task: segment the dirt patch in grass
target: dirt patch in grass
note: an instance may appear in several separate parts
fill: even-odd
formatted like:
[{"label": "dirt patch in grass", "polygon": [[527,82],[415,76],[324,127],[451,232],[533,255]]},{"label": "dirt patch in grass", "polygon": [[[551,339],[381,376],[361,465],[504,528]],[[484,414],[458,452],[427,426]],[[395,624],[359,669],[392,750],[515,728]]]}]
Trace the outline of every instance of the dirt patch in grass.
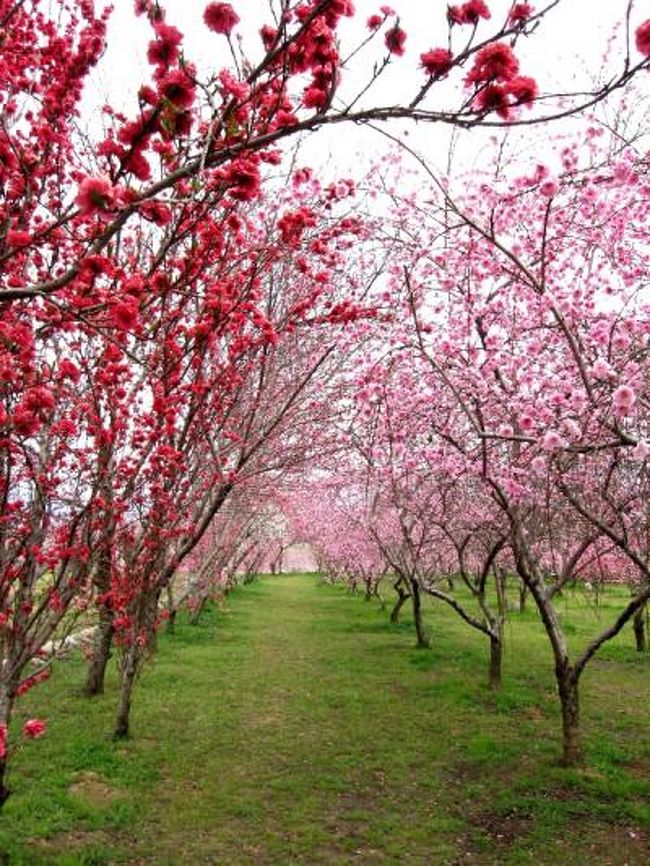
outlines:
[{"label": "dirt patch in grass", "polygon": [[112,804],[114,800],[118,798],[119,792],[112,788],[105,782],[101,778],[97,773],[90,771],[85,771],[79,775],[75,782],[71,784],[68,790],[70,795],[80,798],[90,805],[97,808],[105,808]]},{"label": "dirt patch in grass", "polygon": [[590,828],[588,834],[589,841],[586,846],[592,857],[592,862],[601,866],[647,866],[650,862],[650,833],[637,826],[631,825],[627,827],[618,826]]},{"label": "dirt patch in grass", "polygon": [[531,818],[515,812],[503,815],[490,812],[485,812],[472,816],[471,823],[473,832],[479,831],[486,836],[497,846],[509,846],[518,841],[530,831],[532,824]]}]

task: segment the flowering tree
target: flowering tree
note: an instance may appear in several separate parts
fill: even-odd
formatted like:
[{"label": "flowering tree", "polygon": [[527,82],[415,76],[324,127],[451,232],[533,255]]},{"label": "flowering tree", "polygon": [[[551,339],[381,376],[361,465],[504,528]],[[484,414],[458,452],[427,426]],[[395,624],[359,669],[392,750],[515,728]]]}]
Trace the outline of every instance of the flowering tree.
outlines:
[{"label": "flowering tree", "polygon": [[[160,593],[183,560],[194,549],[243,472],[262,452],[262,443],[286,432],[282,425],[321,364],[315,356],[296,390],[284,385],[269,427],[255,407],[254,383],[264,377],[266,358],[282,335],[290,335],[309,314],[320,324],[341,325],[360,313],[346,297],[325,305],[321,272],[295,255],[301,293],[270,314],[257,304],[262,278],[248,256],[252,229],[236,208],[253,208],[282,156],[274,147],[284,139],[329,124],[405,118],[469,125],[514,122],[532,105],[530,119],[543,120],[600,100],[648,65],[648,26],[636,29],[637,56],[628,56],[606,87],[542,114],[534,79],[520,73],[516,51],[518,40],[532,33],[557,2],[538,10],[517,3],[490,29],[490,8],[474,0],[448,9],[449,48],[434,48],[422,55],[422,86],[403,105],[387,106],[369,99],[383,71],[404,54],[406,36],[395,13],[386,7],[370,19],[363,51],[379,44],[384,59],[369,72],[367,86],[344,90],[345,64],[337,38],[342,22],[355,12],[348,0],[277,4],[274,24],[262,27],[259,57],[249,60],[233,50],[230,65],[203,76],[182,50],[183,37],[158,3],[136,0],[136,13],[147,16],[152,37],[146,53],[151,69],[132,112],[105,107],[106,128],[99,136],[77,134],[83,83],[104,49],[108,12],[96,14],[91,0],[76,0],[51,11],[42,0],[0,4],[3,31],[0,148],[2,191],[2,341],[0,346],[3,510],[0,591],[3,604],[0,799],[5,799],[6,728],[27,662],[38,654],[73,604],[84,604],[92,586],[103,614],[88,691],[101,689],[102,666],[112,631],[119,627],[126,647],[123,705],[128,705],[137,662]],[[315,216],[303,205],[285,210],[275,226],[283,249],[294,249]],[[229,3],[208,3],[204,25],[227,45],[240,19]],[[435,84],[468,73],[445,110],[433,106]],[[233,443],[229,412],[244,424],[244,444]],[[267,259],[276,266],[282,252]],[[348,194],[334,188],[332,199]]]},{"label": "flowering tree", "polygon": [[[530,174],[475,185],[460,197],[440,186],[443,219],[453,226],[453,244],[434,245],[421,236],[418,259],[406,272],[404,301],[414,328],[412,338],[430,404],[430,429],[432,438],[454,448],[468,476],[474,477],[504,521],[517,570],[536,602],[552,648],[563,715],[565,760],[569,764],[581,759],[578,684],[582,672],[597,650],[640,611],[650,596],[647,550],[646,477],[647,300],[647,246],[642,242],[647,218],[647,160],[632,149],[608,150],[597,127],[588,128],[583,148],[574,143],[562,150],[563,171],[554,178],[540,165]],[[559,588],[579,572],[581,564],[605,543],[623,554],[635,591],[628,605],[572,660],[553,598]],[[558,574],[549,552],[557,551],[558,517],[571,511],[578,538],[568,545]]]}]

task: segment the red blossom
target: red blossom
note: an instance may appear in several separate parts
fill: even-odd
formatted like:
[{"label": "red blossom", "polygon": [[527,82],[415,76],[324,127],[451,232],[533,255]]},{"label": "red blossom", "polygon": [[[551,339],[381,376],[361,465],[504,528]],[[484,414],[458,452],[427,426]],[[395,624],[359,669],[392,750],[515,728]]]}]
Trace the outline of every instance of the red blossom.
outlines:
[{"label": "red blossom", "polygon": [[91,214],[98,211],[103,212],[114,210],[117,205],[117,192],[109,177],[104,175],[96,177],[85,177],[80,184],[75,201],[82,214]]},{"label": "red blossom", "polygon": [[269,25],[264,25],[259,31],[264,46],[267,51],[271,50],[277,38],[278,32],[277,30]]},{"label": "red blossom", "polygon": [[137,324],[139,311],[137,301],[129,297],[120,300],[113,304],[111,308],[112,317],[115,325],[119,330],[126,331],[131,330]]},{"label": "red blossom", "polygon": [[445,75],[451,68],[453,60],[452,52],[444,48],[436,48],[424,53],[420,55],[421,65],[430,76],[439,77]]},{"label": "red blossom", "polygon": [[250,159],[240,159],[235,161],[230,165],[225,174],[225,178],[230,186],[229,192],[232,198],[242,201],[250,201],[254,199],[259,195],[260,189],[260,179],[259,170],[256,162]]},{"label": "red blossom", "polygon": [[46,386],[37,386],[28,390],[25,394],[22,400],[22,405],[27,409],[33,411],[44,411],[48,412],[54,409],[56,402],[54,395]]},{"label": "red blossom", "polygon": [[40,719],[30,719],[24,723],[22,731],[25,737],[34,739],[42,737],[46,733],[47,725],[45,721]]},{"label": "red blossom", "polygon": [[650,19],[639,26],[635,32],[635,43],[638,51],[645,56],[650,56]]},{"label": "red blossom", "polygon": [[480,83],[490,81],[508,81],[516,76],[519,66],[517,59],[509,45],[497,42],[489,44],[477,53],[474,65],[467,77],[466,83]]},{"label": "red blossom", "polygon": [[190,107],[194,101],[195,97],[195,87],[194,83],[187,73],[187,72],[181,69],[172,69],[160,83],[160,92],[163,97],[175,107],[185,109]]},{"label": "red blossom", "polygon": [[480,18],[486,19],[490,19],[491,14],[484,0],[470,0],[460,6],[449,6],[447,12],[448,20],[453,24],[469,24],[476,25]]},{"label": "red blossom", "polygon": [[212,2],[206,8],[204,14],[204,20],[209,29],[218,34],[229,34],[239,21],[239,17],[234,10],[231,4],[222,2]]},{"label": "red blossom", "polygon": [[379,15],[375,14],[370,16],[367,20],[367,25],[368,29],[373,30],[377,30],[382,24],[385,18]]},{"label": "red blossom", "polygon": [[59,375],[66,378],[70,378],[73,382],[77,382],[80,377],[80,372],[77,366],[68,358],[64,358],[60,361],[58,369]]},{"label": "red blossom", "polygon": [[390,53],[394,54],[398,56],[403,56],[405,52],[405,43],[407,36],[404,30],[397,25],[396,25],[387,31],[385,37],[385,43]]},{"label": "red blossom", "polygon": [[353,17],[355,10],[352,0],[332,0],[323,13],[327,22],[330,27],[336,27],[341,17]]},{"label": "red blossom", "polygon": [[486,112],[495,111],[499,116],[505,120],[509,119],[511,106],[508,100],[508,94],[506,88],[502,86],[494,84],[490,84],[483,88],[478,94],[474,104],[477,110],[481,112]]},{"label": "red blossom", "polygon": [[509,23],[514,26],[523,24],[530,18],[534,11],[534,9],[532,5],[528,3],[515,3],[510,11],[508,19]]},{"label": "red blossom", "polygon": [[167,67],[176,61],[179,55],[179,46],[182,40],[182,35],[177,28],[159,21],[155,26],[156,40],[149,43],[147,54],[148,61],[152,64],[159,65]]},{"label": "red blossom", "polygon": [[322,109],[326,106],[329,98],[329,95],[327,91],[312,85],[304,90],[302,102],[305,107],[310,108]]},{"label": "red blossom", "polygon": [[316,224],[316,220],[312,211],[306,207],[302,207],[295,211],[284,214],[278,221],[278,227],[283,242],[292,245],[297,245],[305,229]]},{"label": "red blossom", "polygon": [[25,247],[29,245],[32,239],[28,231],[14,229],[10,229],[7,233],[6,238],[8,245],[14,247]]},{"label": "red blossom", "polygon": [[141,215],[149,221],[159,226],[166,226],[171,220],[171,212],[168,206],[163,203],[155,201],[147,201],[142,203],[139,209]]},{"label": "red blossom", "polygon": [[516,104],[531,106],[537,95],[537,85],[535,80],[531,77],[519,76],[512,79],[507,83],[506,88],[507,92],[514,98]]},{"label": "red blossom", "polygon": [[17,434],[23,436],[32,436],[41,428],[41,422],[34,412],[20,406],[11,414],[11,421]]}]

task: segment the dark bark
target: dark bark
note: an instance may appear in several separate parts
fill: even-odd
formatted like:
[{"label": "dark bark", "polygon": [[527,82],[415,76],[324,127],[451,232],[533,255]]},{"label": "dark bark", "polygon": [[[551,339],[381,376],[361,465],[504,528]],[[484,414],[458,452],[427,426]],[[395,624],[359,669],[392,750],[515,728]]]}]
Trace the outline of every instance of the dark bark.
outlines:
[{"label": "dark bark", "polygon": [[403,606],[406,602],[409,597],[409,594],[403,592],[399,595],[391,612],[390,619],[391,623],[396,623],[399,621],[399,617],[401,610]]},{"label": "dark bark", "polygon": [[10,795],[10,791],[6,784],[6,777],[7,763],[6,759],[0,759],[0,810]]},{"label": "dark bark", "polygon": [[106,605],[101,605],[99,612],[99,622],[94,640],[93,652],[88,667],[86,680],[83,689],[83,694],[87,696],[94,696],[104,693],[106,667],[111,656],[111,648],[114,631],[113,626],[114,612]]},{"label": "dark bark", "polygon": [[122,668],[122,675],[114,735],[115,739],[122,739],[129,736],[130,728],[130,716],[133,690],[139,665],[139,654],[137,646],[129,646],[125,652]]},{"label": "dark bark", "polygon": [[635,638],[636,648],[638,652],[646,652],[648,648],[646,625],[646,610],[647,604],[644,604],[635,614],[633,620],[633,627]]},{"label": "dark bark", "polygon": [[528,588],[525,583],[521,580],[519,587],[519,613],[524,613],[526,610],[526,604],[528,592]]},{"label": "dark bark", "polygon": [[556,665],[556,676],[562,712],[563,742],[563,764],[568,767],[573,767],[581,764],[584,760],[580,722],[579,689],[579,680],[571,666],[567,662],[564,666]]},{"label": "dark bark", "polygon": [[409,597],[409,593],[404,588],[400,580],[394,584],[394,588],[398,595],[398,597],[391,612],[390,619],[391,623],[395,624],[398,622],[400,613],[403,606]]},{"label": "dark bark", "polygon": [[425,628],[422,613],[420,587],[416,580],[411,580],[411,594],[413,605],[413,613],[417,639],[417,647],[429,649],[431,644]]},{"label": "dark bark", "polygon": [[490,655],[489,678],[489,683],[490,689],[496,690],[500,688],[502,679],[502,664],[503,646],[502,641],[499,635],[490,635]]},{"label": "dark bark", "polygon": [[167,603],[167,609],[168,617],[166,627],[167,633],[172,634],[175,632],[175,627],[177,612],[176,606],[173,595],[173,591],[171,585],[168,585],[166,589]]},{"label": "dark bark", "polygon": [[[13,707],[13,692],[15,684],[4,684],[0,689],[0,724],[4,724],[8,728]],[[0,810],[10,794],[10,790],[7,785],[6,779],[8,763],[7,757],[0,758]]]},{"label": "dark bark", "polygon": [[206,606],[207,599],[204,595],[200,601],[194,608],[190,617],[189,620],[190,625],[194,626],[198,625],[200,618],[201,614]]}]

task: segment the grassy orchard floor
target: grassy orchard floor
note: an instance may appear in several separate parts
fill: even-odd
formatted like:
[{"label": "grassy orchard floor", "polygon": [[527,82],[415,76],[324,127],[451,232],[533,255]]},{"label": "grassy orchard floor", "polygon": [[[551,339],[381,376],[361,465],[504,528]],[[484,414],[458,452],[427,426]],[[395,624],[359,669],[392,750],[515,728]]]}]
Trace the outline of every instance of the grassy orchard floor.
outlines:
[{"label": "grassy orchard floor", "polygon": [[[609,646],[585,676],[583,710],[590,769],[572,772],[559,767],[559,712],[548,651],[534,614],[513,615],[508,628],[504,691],[492,702],[484,689],[486,643],[439,605],[426,607],[435,647],[429,652],[416,650],[409,620],[392,627],[376,604],[307,577],[282,576],[239,588],[229,599],[227,612],[209,611],[199,628],[180,623],[174,636],[161,635],[159,656],[145,671],[135,699],[132,740],[114,744],[109,737],[117,681],[112,673],[107,695],[89,702],[75,695],[84,670],[80,660],[63,663],[52,680],[22,699],[15,725],[32,715],[50,716],[49,736],[26,746],[15,758],[9,783],[14,790],[0,818],[0,864],[87,864],[273,866],[333,864],[396,864],[411,866],[538,864],[582,866],[646,866],[650,861],[650,658],[634,653],[630,633]],[[594,612],[578,597],[571,600],[576,640],[594,624]]]}]

